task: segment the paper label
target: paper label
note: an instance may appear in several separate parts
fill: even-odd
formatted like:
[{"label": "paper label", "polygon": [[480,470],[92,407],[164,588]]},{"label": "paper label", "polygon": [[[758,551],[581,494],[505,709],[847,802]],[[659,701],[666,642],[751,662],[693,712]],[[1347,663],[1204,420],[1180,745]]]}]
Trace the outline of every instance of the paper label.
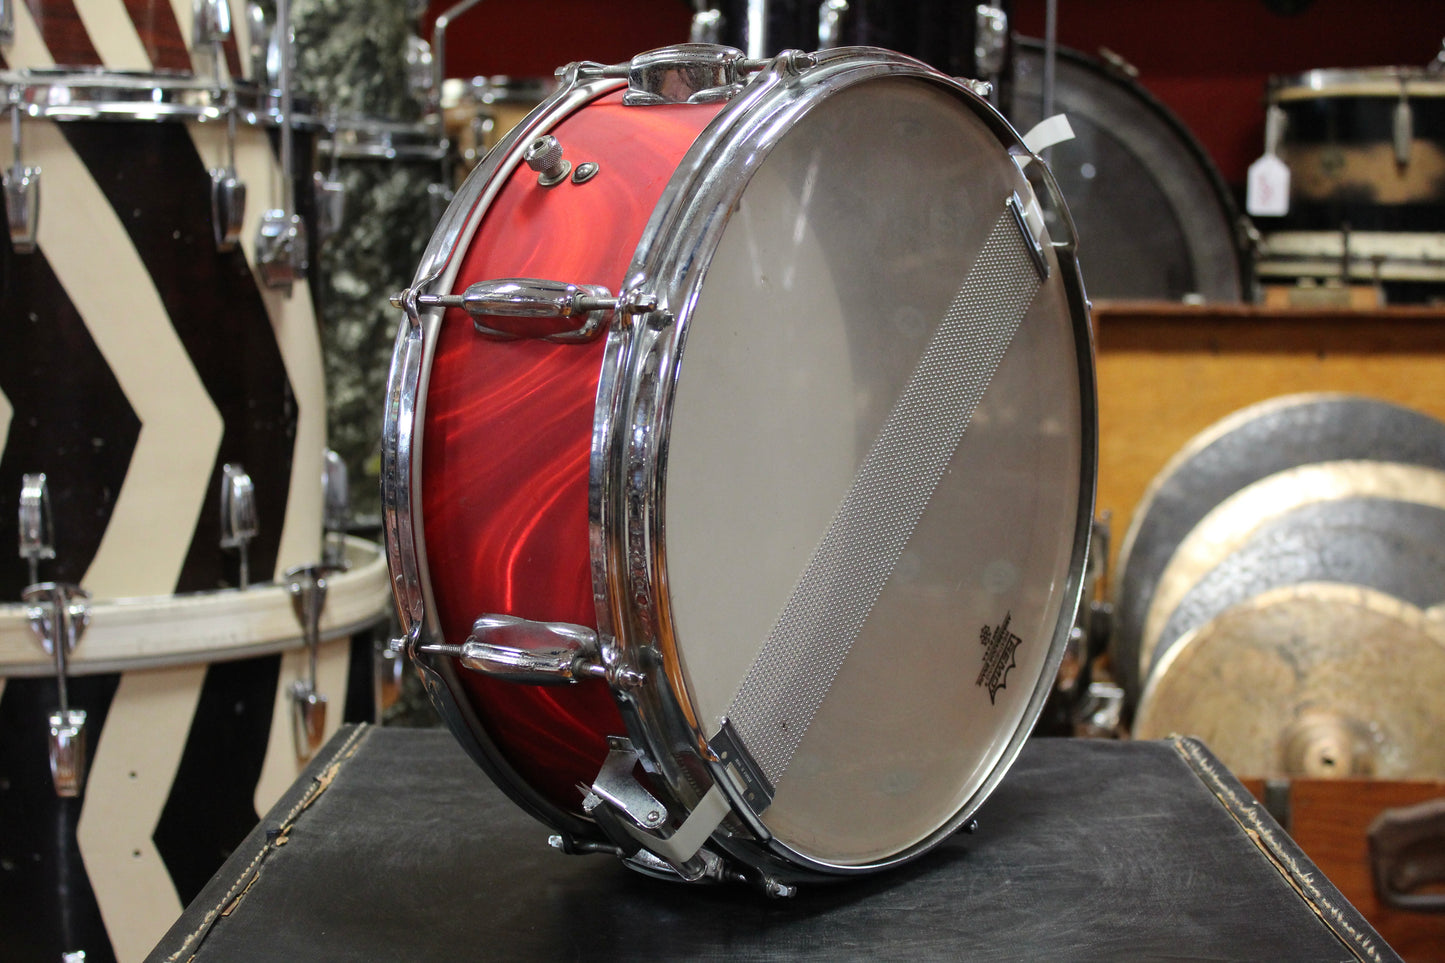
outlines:
[{"label": "paper label", "polygon": [[1255,161],[1248,169],[1246,203],[1247,212],[1253,216],[1282,216],[1287,214],[1289,209],[1290,173],[1288,166],[1274,154],[1266,154]]}]

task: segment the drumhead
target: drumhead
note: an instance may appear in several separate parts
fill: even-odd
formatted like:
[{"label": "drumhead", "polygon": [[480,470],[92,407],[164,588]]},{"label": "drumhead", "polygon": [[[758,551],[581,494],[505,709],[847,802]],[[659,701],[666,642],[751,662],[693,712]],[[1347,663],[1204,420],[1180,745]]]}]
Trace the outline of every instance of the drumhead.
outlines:
[{"label": "drumhead", "polygon": [[[1005,204],[1011,195],[1034,196],[1007,146],[1010,136],[954,87],[880,72],[790,107],[785,131],[764,106],[705,133],[668,192],[675,199],[723,200],[706,189],[721,159],[741,187],[702,270],[667,302],[681,306],[675,326],[632,371],[636,376],[657,360],[657,383],[672,386],[661,409],[635,408],[625,431],[663,433],[653,505],[659,639],[686,716],[711,740],[726,716],[775,780],[776,796],[760,817],[774,843],[799,862],[864,867],[904,854],[954,823],[1016,751],[1050,683],[1074,611],[1093,494],[1093,398],[1086,324],[1070,300],[1068,272],[1045,241],[1048,280],[1010,247],[1021,235]],[[662,257],[644,240],[632,272],[670,278],[667,201],[652,220]]]}]

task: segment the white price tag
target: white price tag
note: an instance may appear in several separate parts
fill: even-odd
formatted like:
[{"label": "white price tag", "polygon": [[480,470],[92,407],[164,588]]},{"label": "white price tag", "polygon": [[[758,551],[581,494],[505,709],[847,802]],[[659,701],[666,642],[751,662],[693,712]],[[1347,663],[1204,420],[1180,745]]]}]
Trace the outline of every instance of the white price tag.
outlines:
[{"label": "white price tag", "polygon": [[1251,164],[1248,170],[1247,181],[1246,208],[1251,216],[1283,216],[1289,212],[1290,171],[1287,165],[1272,153],[1261,157]]}]

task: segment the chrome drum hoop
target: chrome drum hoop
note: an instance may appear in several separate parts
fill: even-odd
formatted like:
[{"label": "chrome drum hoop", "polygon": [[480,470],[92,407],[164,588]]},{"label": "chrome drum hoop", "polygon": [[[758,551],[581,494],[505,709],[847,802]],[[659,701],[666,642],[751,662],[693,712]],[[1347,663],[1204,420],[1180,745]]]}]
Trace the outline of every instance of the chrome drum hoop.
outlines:
[{"label": "chrome drum hoop", "polygon": [[[8,90],[6,105],[17,107],[23,116],[59,122],[108,120],[121,121],[223,120],[233,108],[240,122],[253,126],[279,127],[282,119],[282,95],[247,81],[220,86],[188,76],[116,71],[88,70],[32,69],[0,72],[0,86]],[[310,106],[298,99],[293,101],[296,125],[305,129],[320,126],[304,117]]]},{"label": "chrome drum hoop", "polygon": [[[641,239],[621,296],[638,304],[656,298],[658,310],[637,320],[627,332],[610,331],[608,357],[621,367],[603,371],[593,435],[591,491],[594,581],[600,631],[614,634],[621,664],[653,667],[642,684],[616,696],[631,740],[659,770],[673,793],[695,790],[694,798],[678,800],[691,810],[709,787],[697,787],[697,768],[705,769],[727,797],[731,813],[759,842],[715,832],[705,847],[721,848],[744,864],[784,880],[827,879],[876,871],[915,858],[964,825],[1001,779],[1024,742],[1052,686],[1079,603],[1093,511],[1097,460],[1097,410],[1088,306],[1074,253],[1075,239],[1063,200],[1043,162],[1030,153],[1005,119],[968,88],[903,55],[873,48],[837,48],[814,55],[782,54],[753,78],[694,143],[670,182]],[[1044,203],[1057,213],[1063,240],[1053,243],[1075,333],[1082,422],[1078,501],[1070,547],[1070,571],[1045,666],[1030,695],[1023,721],[1007,742],[995,768],[952,818],[923,840],[886,859],[857,864],[819,862],[781,843],[759,822],[711,748],[689,695],[673,682],[677,648],[668,619],[647,603],[666,605],[669,591],[662,505],[679,347],[728,217],[758,167],[790,124],[828,96],[861,82],[882,77],[917,78],[950,92],[971,107],[1028,177],[1036,193],[1027,203]],[[631,447],[632,438],[654,439],[639,450]]]},{"label": "chrome drum hoop", "polygon": [[332,121],[313,117],[300,117],[300,121],[309,126],[328,130],[319,140],[318,149],[323,156],[333,156],[340,160],[439,161],[446,155],[446,143],[438,126],[424,122],[408,123],[361,117],[339,117]]}]

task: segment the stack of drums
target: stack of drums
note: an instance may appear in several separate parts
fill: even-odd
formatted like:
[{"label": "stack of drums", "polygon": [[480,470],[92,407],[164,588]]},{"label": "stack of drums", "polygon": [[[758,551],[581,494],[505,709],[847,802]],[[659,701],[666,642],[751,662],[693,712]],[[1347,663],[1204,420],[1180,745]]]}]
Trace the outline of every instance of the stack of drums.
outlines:
[{"label": "stack of drums", "polygon": [[1395,303],[1423,303],[1445,297],[1445,76],[1409,66],[1376,68],[1316,70],[1297,76],[1272,78],[1269,91],[1271,129],[1278,131],[1277,154],[1291,172],[1288,213],[1260,219],[1263,236],[1257,268],[1262,283],[1331,282],[1373,288],[1377,300]]},{"label": "stack of drums", "polygon": [[1438,697],[1445,679],[1445,434],[1445,424],[1409,409],[1357,396],[1312,394],[1279,398],[1238,412],[1193,439],[1152,483],[1126,537],[1117,586],[1113,665],[1135,707],[1134,734],[1147,739],[1178,731],[1200,736],[1232,770],[1251,778],[1314,777],[1445,778],[1445,744],[1438,737],[1445,710]]},{"label": "stack of drums", "polygon": [[[321,561],[325,403],[319,332],[304,272],[269,273],[261,235],[268,209],[284,211],[310,226],[314,130],[296,125],[288,170],[278,148],[286,96],[253,79],[247,18],[214,4],[195,5],[211,22],[209,40],[197,42],[191,4],[99,0],[82,6],[38,0],[13,6],[14,32],[0,40],[0,73],[17,136],[3,157],[10,230],[0,242],[0,324],[8,334],[0,366],[0,582],[0,952],[8,960],[53,960],[82,951],[89,962],[141,958],[297,774],[316,743],[341,723],[374,712],[370,667],[371,629],[386,613],[386,571],[375,544],[350,541],[350,571],[333,576],[315,630],[297,614],[287,570]],[[297,682],[331,703],[298,729]]]},{"label": "stack of drums", "polygon": [[328,430],[331,447],[341,456],[350,480],[350,501],[361,532],[369,537],[380,530],[379,442],[386,381],[397,321],[388,299],[407,285],[444,204],[442,188],[446,139],[429,90],[413,73],[418,64],[407,56],[416,43],[405,5],[389,0],[370,0],[342,5],[316,0],[293,0],[292,13],[297,45],[297,87],[316,105],[320,132],[318,185],[322,237],[316,282],[328,397]]}]

